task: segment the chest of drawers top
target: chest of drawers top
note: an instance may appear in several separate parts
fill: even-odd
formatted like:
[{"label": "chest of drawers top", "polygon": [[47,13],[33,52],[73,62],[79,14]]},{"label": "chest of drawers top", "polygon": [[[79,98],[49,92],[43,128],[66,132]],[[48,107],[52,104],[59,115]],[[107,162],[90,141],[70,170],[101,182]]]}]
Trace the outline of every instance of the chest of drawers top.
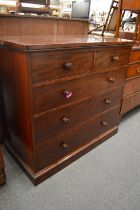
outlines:
[{"label": "chest of drawers top", "polygon": [[131,45],[131,46],[135,43],[131,40],[129,40],[117,38],[109,38],[97,36],[68,36],[70,35],[64,36],[58,36],[60,35],[52,36],[47,36],[41,35],[43,36],[13,36],[1,37],[0,40],[0,45],[11,48],[23,51],[32,51],[39,50],[39,51],[43,50],[61,48],[61,49],[68,48],[87,47],[112,46],[126,46]]}]

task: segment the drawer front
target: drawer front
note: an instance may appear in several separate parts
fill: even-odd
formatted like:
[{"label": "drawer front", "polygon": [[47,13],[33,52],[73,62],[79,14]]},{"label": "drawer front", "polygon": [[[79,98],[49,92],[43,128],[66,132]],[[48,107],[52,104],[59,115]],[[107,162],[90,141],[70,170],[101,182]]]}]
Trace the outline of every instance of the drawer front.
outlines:
[{"label": "drawer front", "polygon": [[121,110],[121,114],[123,114],[138,106],[139,104],[140,106],[140,91],[136,92],[136,93],[131,95],[124,98],[123,101]]},{"label": "drawer front", "polygon": [[71,76],[82,74],[84,74],[92,71],[93,63],[93,52],[89,52],[85,51],[81,52],[77,52],[68,53],[64,51],[62,52],[39,53],[35,53],[30,56],[32,56],[31,60],[32,70],[32,83],[38,83],[51,80],[54,80]]},{"label": "drawer front", "polygon": [[129,66],[128,69],[127,74],[127,78],[131,78],[137,76],[139,76],[140,74],[140,63],[136,64],[134,64]]},{"label": "drawer front", "polygon": [[54,84],[52,85],[46,85],[39,87],[34,87],[33,90],[33,108],[34,114],[38,114],[42,112],[62,106],[70,103],[75,102],[84,98],[92,96],[96,96],[100,94],[102,94],[108,91],[111,91],[124,84],[125,79],[126,75],[126,70],[127,69],[123,68],[120,70],[108,72],[99,72],[95,74],[93,74],[88,77],[81,78]]},{"label": "drawer front", "polygon": [[127,81],[126,82],[125,86],[124,87],[124,91],[123,95],[126,96],[130,94],[132,94],[140,90],[140,77],[136,77],[136,78],[131,79]]},{"label": "drawer front", "polygon": [[34,118],[34,124],[33,122],[34,128],[34,132],[35,140],[36,144],[40,144],[42,141],[45,142],[59,134],[67,131],[73,127],[103,112],[104,111],[121,104],[121,102],[122,88],[118,88],[120,89],[115,90],[115,95],[114,92],[110,92],[103,95],[92,98],[78,104],[55,111],[50,112],[40,117]]},{"label": "drawer front", "polygon": [[129,54],[130,50],[128,49],[115,49],[111,50],[101,51],[95,52],[94,61],[94,66],[96,71],[103,70],[107,70],[107,71],[111,69],[119,67],[123,65],[127,65],[128,63],[129,58]]},{"label": "drawer front", "polygon": [[136,62],[140,62],[140,50],[138,51],[131,51],[130,56],[129,62],[131,63]]},{"label": "drawer front", "polygon": [[52,141],[48,142],[40,147],[36,152],[37,158],[36,158],[38,170],[40,170],[57,161],[66,156],[83,145],[87,143],[91,140],[95,138],[99,135],[103,133],[117,125],[118,125],[120,118],[119,112],[121,107],[117,107],[117,108],[102,115],[87,122],[81,126],[77,127],[75,127],[72,131],[72,132],[64,134],[63,136],[56,137],[55,141]]}]

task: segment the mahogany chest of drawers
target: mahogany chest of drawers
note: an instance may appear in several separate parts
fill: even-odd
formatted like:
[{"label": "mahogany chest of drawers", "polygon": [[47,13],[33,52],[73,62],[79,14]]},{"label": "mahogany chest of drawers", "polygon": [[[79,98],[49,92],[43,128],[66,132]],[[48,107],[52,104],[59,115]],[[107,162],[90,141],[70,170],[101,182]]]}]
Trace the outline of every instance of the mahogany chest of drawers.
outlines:
[{"label": "mahogany chest of drawers", "polygon": [[5,170],[4,167],[5,167],[4,164],[3,153],[2,155],[1,147],[0,149],[0,185],[1,185],[5,184],[6,180]]},{"label": "mahogany chest of drawers", "polygon": [[4,101],[9,134],[9,138],[6,142],[7,147],[20,165],[36,185],[66,166],[117,132],[120,119],[120,110],[122,99],[122,93],[126,77],[126,73],[130,51],[132,44],[130,41],[117,39],[106,39],[98,37],[95,38],[91,37],[38,37],[22,37],[18,38],[9,38],[2,41],[3,47],[0,52],[1,64],[2,69],[1,73]]},{"label": "mahogany chest of drawers", "polygon": [[126,82],[124,87],[123,96],[123,101],[122,105],[121,112],[122,115],[126,113],[136,107],[140,105],[140,45],[137,44],[137,45],[132,48],[130,55],[129,62],[129,66],[127,72],[127,77]]}]

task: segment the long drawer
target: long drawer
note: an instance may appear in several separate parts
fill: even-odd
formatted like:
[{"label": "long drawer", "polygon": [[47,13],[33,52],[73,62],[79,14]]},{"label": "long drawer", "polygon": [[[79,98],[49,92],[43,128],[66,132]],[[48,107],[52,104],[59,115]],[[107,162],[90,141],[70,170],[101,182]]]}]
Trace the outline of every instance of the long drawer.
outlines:
[{"label": "long drawer", "polygon": [[121,66],[126,65],[128,64],[129,54],[129,50],[127,49],[115,49],[117,48],[114,49],[102,51],[99,51],[95,52],[94,57],[94,67],[96,71],[102,70],[106,70],[108,71],[109,69],[113,69]]},{"label": "long drawer", "polygon": [[55,52],[39,53],[35,53],[31,54],[31,58],[32,78],[32,83],[44,82],[45,81],[54,80],[67,77],[76,75],[83,74],[93,71],[93,52],[88,52],[87,50],[83,50],[81,51],[73,51],[69,52],[65,51]]},{"label": "long drawer", "polygon": [[38,87],[34,87],[33,90],[33,113],[36,114],[65,105],[82,99],[91,96],[96,96],[115,89],[118,87],[123,85],[126,75],[126,68],[123,68],[120,70],[105,72],[98,72],[95,74],[91,74],[90,76],[62,82],[50,85],[46,85]]},{"label": "long drawer", "polygon": [[99,135],[103,133],[117,125],[118,125],[120,118],[119,112],[120,110],[120,106],[108,112],[103,114],[96,118],[87,122],[81,126],[77,127],[76,127],[70,132],[58,137],[56,137],[55,141],[51,141],[44,144],[39,148],[37,150],[36,154],[37,154],[36,158],[36,162],[37,170],[40,170],[61,159],[68,155],[72,152],[77,149],[81,146],[87,143],[98,136]]},{"label": "long drawer", "polygon": [[126,96],[130,94],[132,94],[140,90],[140,77],[137,77],[126,81],[126,82],[124,89],[124,93],[123,91],[124,96]]},{"label": "long drawer", "polygon": [[130,78],[135,77],[140,75],[140,63],[136,63],[138,64],[129,65],[127,73],[127,78]]},{"label": "long drawer", "polygon": [[138,106],[139,104],[140,106],[140,91],[137,92],[124,98],[123,101],[121,110],[121,114],[123,114]]},{"label": "long drawer", "polygon": [[133,63],[137,62],[140,62],[140,50],[136,50],[134,51],[132,50],[130,54],[130,57],[129,62],[131,63],[135,62]]},{"label": "long drawer", "polygon": [[75,105],[54,111],[48,113],[44,115],[39,117],[35,117],[33,122],[34,128],[34,133],[36,145],[40,144],[40,143],[45,141],[45,142],[52,138],[54,138],[59,134],[63,133],[75,126],[103,112],[116,106],[121,104],[121,102],[122,88],[118,88],[114,92],[110,92],[100,96],[94,97]]}]

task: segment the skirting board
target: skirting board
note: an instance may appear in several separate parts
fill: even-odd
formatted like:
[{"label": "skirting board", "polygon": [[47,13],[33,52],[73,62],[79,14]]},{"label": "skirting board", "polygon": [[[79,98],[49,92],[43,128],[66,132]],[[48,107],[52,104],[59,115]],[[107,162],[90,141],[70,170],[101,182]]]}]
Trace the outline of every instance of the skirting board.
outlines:
[{"label": "skirting board", "polygon": [[5,142],[6,147],[9,152],[13,157],[18,164],[23,170],[27,175],[35,186],[36,186],[47,179],[48,178],[64,168],[91,150],[105,141],[112,136],[117,133],[118,129],[118,126],[116,126],[111,129],[103,134],[92,140],[86,144],[82,146],[67,156],[66,156],[62,159],[56,162],[40,171],[36,173],[24,162],[21,160],[19,156],[17,156],[17,155],[12,148],[8,143],[8,141]]}]

